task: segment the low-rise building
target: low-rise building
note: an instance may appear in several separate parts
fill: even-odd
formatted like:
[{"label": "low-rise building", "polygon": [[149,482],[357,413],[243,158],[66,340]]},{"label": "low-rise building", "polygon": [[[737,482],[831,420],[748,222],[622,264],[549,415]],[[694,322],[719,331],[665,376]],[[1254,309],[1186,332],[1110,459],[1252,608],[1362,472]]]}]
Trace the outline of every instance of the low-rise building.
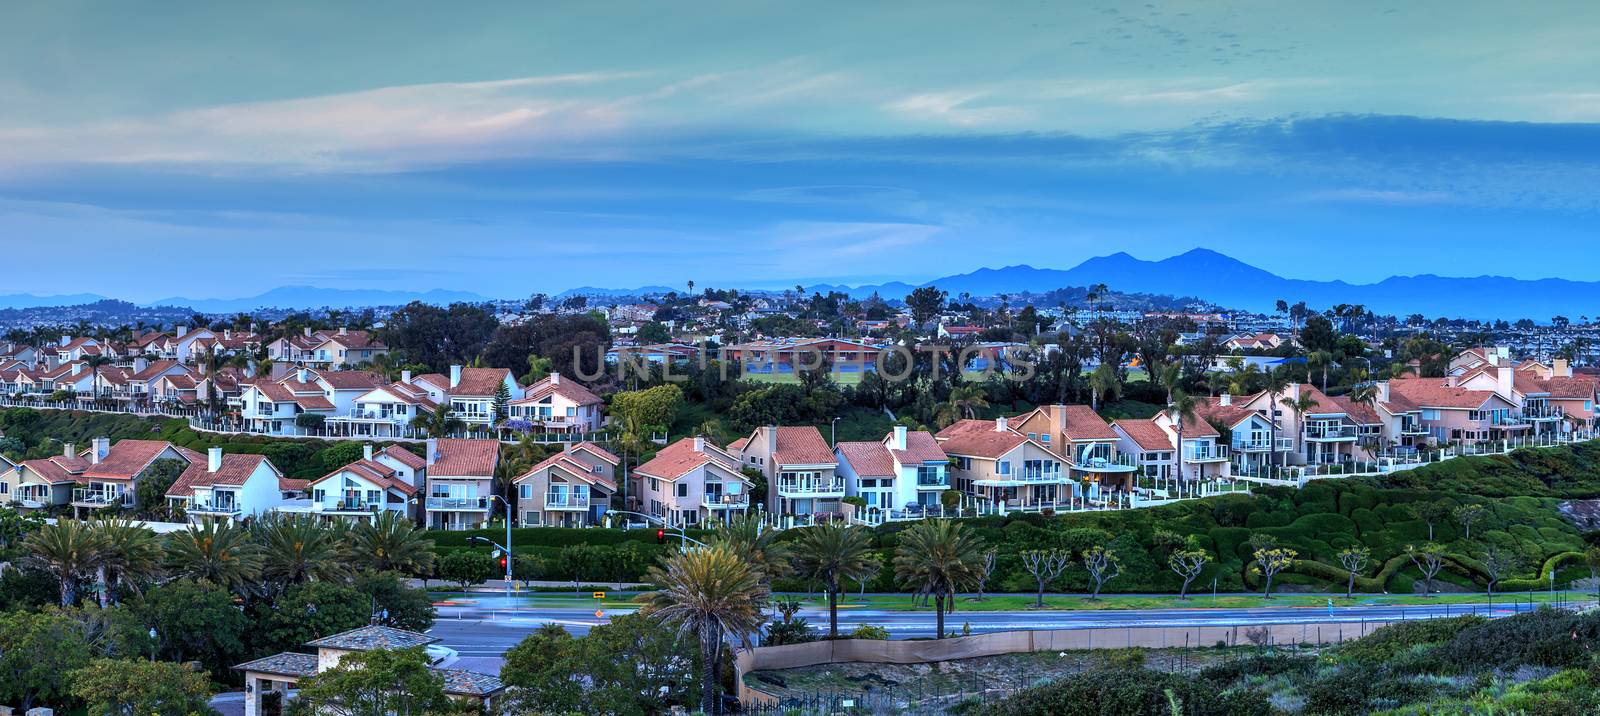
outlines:
[{"label": "low-rise building", "polygon": [[640,510],[674,526],[693,526],[745,513],[750,507],[750,489],[753,484],[742,472],[740,459],[735,452],[719,448],[703,438],[682,438],[660,450],[652,459],[634,469],[632,476]]},{"label": "low-rise building", "polygon": [[910,431],[904,426],[895,426],[891,432],[879,441],[840,442],[835,447],[839,475],[844,478],[847,495],[862,498],[868,511],[882,511],[893,517],[941,513],[941,494],[950,488],[949,459],[934,435],[921,431]]},{"label": "low-rise building", "polygon": [[616,469],[621,463],[620,458],[589,441],[570,446],[535,465],[514,480],[517,497],[518,524],[525,527],[549,526],[566,527],[587,527],[601,524],[617,492]]},{"label": "low-rise building", "polygon": [[755,430],[741,442],[736,443],[741,463],[766,475],[768,487],[768,511],[778,515],[805,515],[838,514],[839,500],[846,496],[845,482],[837,473],[838,464],[833,451],[817,429],[811,426],[764,426]]},{"label": "low-rise building", "polygon": [[478,529],[487,524],[493,507],[492,502],[494,478],[499,459],[499,442],[494,440],[468,439],[429,439],[426,444],[426,482],[425,525],[431,529],[454,530]]},{"label": "low-rise building", "polygon": [[170,505],[182,510],[192,524],[220,520],[229,522],[248,517],[257,517],[276,510],[308,488],[308,481],[287,479],[264,455],[240,454],[224,454],[222,447],[210,447],[205,461],[191,464],[164,494]]}]

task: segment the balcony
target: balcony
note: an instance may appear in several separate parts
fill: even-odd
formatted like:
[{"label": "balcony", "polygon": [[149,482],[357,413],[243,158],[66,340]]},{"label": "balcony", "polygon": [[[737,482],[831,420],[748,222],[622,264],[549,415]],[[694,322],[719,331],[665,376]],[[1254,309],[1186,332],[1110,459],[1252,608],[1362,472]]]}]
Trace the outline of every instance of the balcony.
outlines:
[{"label": "balcony", "polygon": [[1428,428],[1422,424],[1420,420],[1401,420],[1399,431],[1401,435],[1425,435],[1429,434]]},{"label": "balcony", "polygon": [[843,478],[835,477],[831,479],[820,478],[816,479],[779,479],[777,486],[778,494],[786,496],[819,497],[837,496],[842,497],[845,493],[845,484]]},{"label": "balcony", "polygon": [[1307,425],[1304,430],[1303,437],[1309,441],[1327,442],[1342,441],[1354,441],[1357,437],[1357,428],[1352,425]]},{"label": "balcony", "polygon": [[1209,462],[1219,462],[1228,460],[1230,456],[1229,446],[1207,444],[1196,446],[1187,446],[1183,451],[1183,460],[1190,463]]},{"label": "balcony", "polygon": [[463,497],[431,496],[426,499],[426,508],[431,511],[489,511],[489,499],[485,497]]},{"label": "balcony", "polygon": [[409,419],[403,415],[398,415],[392,412],[367,410],[351,410],[346,413],[330,415],[326,419],[331,422],[365,422],[403,424],[408,423]]},{"label": "balcony", "polygon": [[1493,411],[1487,417],[1487,422],[1490,426],[1498,428],[1514,428],[1529,427],[1532,422],[1519,411]]},{"label": "balcony", "polygon": [[1088,455],[1080,455],[1073,467],[1079,471],[1098,473],[1112,473],[1131,472],[1137,469],[1135,456],[1131,453],[1117,454],[1109,457],[1100,453]]},{"label": "balcony", "polygon": [[384,508],[385,503],[380,501],[368,501],[360,499],[333,499],[313,503],[314,511],[325,512],[354,513],[365,513],[376,512]]},{"label": "balcony", "polygon": [[548,510],[587,510],[590,505],[590,496],[586,494],[579,494],[568,492],[553,492],[546,494],[544,506]]},{"label": "balcony", "polygon": [[1043,484],[1060,483],[1066,480],[1066,476],[1058,463],[1051,463],[1049,467],[1030,468],[1026,467],[1003,474],[997,473],[991,476],[975,480],[977,484],[989,486],[1010,486],[1026,484]]},{"label": "balcony", "polygon": [[714,493],[708,493],[702,497],[702,506],[709,509],[744,509],[748,507],[749,501],[748,493],[731,494],[727,493],[718,494]]},{"label": "balcony", "polygon": [[926,475],[919,473],[917,477],[916,486],[918,490],[940,490],[949,488],[949,478],[948,473],[941,471],[933,475]]},{"label": "balcony", "polygon": [[1231,445],[1232,450],[1236,452],[1281,452],[1294,451],[1294,441],[1292,437],[1284,436],[1273,438],[1265,434],[1248,436],[1241,438],[1236,434]]},{"label": "balcony", "polygon": [[130,491],[122,491],[79,487],[73,490],[72,504],[76,506],[93,507],[106,507],[111,506],[134,507],[134,494]]},{"label": "balcony", "polygon": [[237,502],[233,501],[215,502],[207,501],[190,504],[185,510],[188,514],[196,514],[229,516],[239,514],[241,510]]},{"label": "balcony", "polygon": [[1559,407],[1542,404],[1531,404],[1523,406],[1520,414],[1527,420],[1541,422],[1561,420],[1565,418],[1565,412]]}]

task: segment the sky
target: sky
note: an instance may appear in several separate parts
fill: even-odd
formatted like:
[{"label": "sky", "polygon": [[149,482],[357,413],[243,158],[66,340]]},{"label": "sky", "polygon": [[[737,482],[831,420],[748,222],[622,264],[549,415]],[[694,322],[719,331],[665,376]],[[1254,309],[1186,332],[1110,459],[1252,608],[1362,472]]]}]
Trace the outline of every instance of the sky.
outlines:
[{"label": "sky", "polygon": [[1590,2],[1126,2],[572,2],[121,3],[57,0],[0,7],[0,246],[9,265],[0,293],[99,293],[126,299],[244,297],[282,285],[470,291],[501,298],[587,286],[745,286],[912,281],[1012,264],[1065,268],[1118,250],[1151,260],[1206,246],[1287,277],[1365,282],[1418,273],[1600,279],[1600,5]]}]

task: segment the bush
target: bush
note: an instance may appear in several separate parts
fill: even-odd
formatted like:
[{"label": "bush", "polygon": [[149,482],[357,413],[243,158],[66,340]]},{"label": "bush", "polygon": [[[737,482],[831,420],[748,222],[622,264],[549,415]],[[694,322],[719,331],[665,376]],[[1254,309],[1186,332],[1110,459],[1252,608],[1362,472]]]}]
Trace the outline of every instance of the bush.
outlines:
[{"label": "bush", "polygon": [[891,638],[888,630],[884,627],[876,625],[860,624],[853,631],[849,633],[848,638],[852,639],[873,640],[888,640]]},{"label": "bush", "polygon": [[1178,701],[1180,712],[1188,716],[1265,716],[1272,712],[1266,694],[1257,690],[1219,690],[1209,683],[1198,682],[1180,674],[1172,674],[1140,668],[1133,669],[1103,668],[1070,675],[1053,682],[1019,692],[996,703],[980,712],[991,716],[1141,716],[1171,713],[1168,692]]},{"label": "bush", "polygon": [[465,551],[456,551],[445,555],[440,561],[438,569],[438,578],[458,584],[463,590],[472,585],[480,584],[494,577],[498,566],[497,562],[486,553]]},{"label": "bush", "polygon": [[1552,667],[1565,667],[1585,663],[1589,658],[1588,646],[1600,638],[1600,614],[1576,614],[1545,607],[1536,610],[1483,622],[1464,629],[1448,642],[1439,647],[1442,657],[1447,664],[1461,671],[1473,671],[1522,665]]},{"label": "bush", "polygon": [[1464,616],[1452,618],[1416,620],[1394,623],[1376,630],[1361,638],[1339,647],[1337,655],[1345,660],[1375,665],[1391,660],[1401,653],[1418,648],[1432,647],[1452,640],[1465,629],[1481,625],[1488,620],[1478,616]]}]

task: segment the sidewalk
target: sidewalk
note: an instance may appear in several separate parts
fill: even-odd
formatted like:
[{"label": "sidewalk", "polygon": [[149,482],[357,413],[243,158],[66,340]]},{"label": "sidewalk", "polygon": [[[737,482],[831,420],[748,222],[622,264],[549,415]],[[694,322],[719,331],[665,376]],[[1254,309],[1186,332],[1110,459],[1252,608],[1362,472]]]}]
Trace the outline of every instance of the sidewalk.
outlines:
[{"label": "sidewalk", "polygon": [[[633,582],[603,582],[581,581],[575,587],[572,581],[531,580],[525,582],[513,580],[512,591],[527,591],[533,589],[553,589],[585,593],[595,591],[643,591],[652,588],[648,584]],[[494,579],[468,588],[464,591],[471,593],[503,593],[507,591],[507,584],[505,579]],[[432,579],[427,581],[427,590],[434,591],[460,592],[456,585],[440,579]],[[410,579],[407,584],[415,589],[424,587],[422,580]]]}]

